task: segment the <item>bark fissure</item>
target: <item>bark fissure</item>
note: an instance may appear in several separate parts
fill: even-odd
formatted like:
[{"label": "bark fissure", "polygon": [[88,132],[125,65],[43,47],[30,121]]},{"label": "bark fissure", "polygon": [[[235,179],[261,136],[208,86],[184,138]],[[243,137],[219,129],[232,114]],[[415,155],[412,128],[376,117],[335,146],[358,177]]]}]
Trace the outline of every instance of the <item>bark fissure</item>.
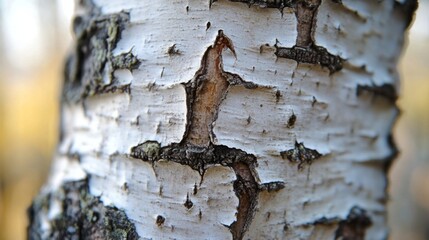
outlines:
[{"label": "bark fissure", "polygon": [[[64,111],[61,142],[57,158],[60,164],[44,192],[36,198],[29,212],[30,224],[28,231],[30,239],[94,239],[137,239],[136,229],[147,238],[161,235],[166,238],[185,237],[205,238],[206,230],[222,238],[245,239],[268,239],[323,238],[346,239],[380,238],[385,235],[384,210],[386,195],[380,188],[380,178],[388,168],[398,152],[385,123],[395,118],[397,94],[395,87],[394,65],[401,39],[393,25],[408,26],[417,5],[417,0],[356,4],[338,0],[314,0],[209,0],[211,9],[207,9],[207,3],[178,1],[173,4],[158,3],[149,9],[139,3],[97,2],[97,6],[90,0],[80,0],[73,26],[76,38],[74,52],[67,61],[62,103]],[[199,40],[207,38],[218,27],[237,32],[244,58],[233,65],[234,73],[225,71],[222,65],[223,50],[229,50],[236,55],[232,42],[221,30],[210,48]],[[322,153],[297,141],[288,148],[280,147],[297,133],[301,139],[311,139],[312,146],[322,146],[326,140],[331,143]],[[234,84],[250,89],[263,87],[241,78],[246,74],[267,84],[272,92],[233,89]],[[299,171],[309,167],[317,159],[317,168],[336,174],[326,175],[325,171],[315,171],[306,181]],[[378,56],[368,51],[387,42],[386,50]],[[305,107],[287,115],[274,113],[301,105]],[[288,192],[279,192],[287,183],[270,179],[285,179],[296,174],[297,178],[288,178]],[[273,34],[279,31],[286,35],[281,39],[295,43],[284,45]],[[288,96],[283,90],[299,88],[298,96]],[[136,54],[147,57],[144,67],[133,73],[141,64]],[[365,83],[369,75],[387,82]],[[347,71],[328,77],[319,70],[333,74],[342,69],[345,63]],[[338,189],[338,197],[331,198],[323,193]],[[346,45],[350,47],[345,60],[339,54]],[[200,55],[200,65],[185,60]],[[302,75],[302,84],[294,85],[295,74]],[[104,206],[102,200],[127,209]],[[127,155],[130,146],[130,156],[151,164],[130,160]],[[346,198],[351,201],[345,209],[340,202]],[[296,25],[289,26],[289,17],[296,18]],[[364,182],[359,178],[368,172],[372,172]],[[292,70],[292,83],[275,81],[289,79]],[[266,26],[289,30],[270,31]],[[323,207],[329,207],[331,212],[322,215]],[[375,5],[381,15],[372,16]],[[352,60],[363,69],[346,63]],[[122,93],[100,97],[95,94]],[[364,111],[372,104],[378,109]],[[181,83],[177,84],[177,76],[184,76]],[[280,155],[283,160],[277,161],[271,157]],[[215,9],[224,3],[228,9]],[[302,99],[299,95],[305,95],[314,100]],[[330,161],[342,156],[345,161]],[[355,115],[341,117],[347,111]],[[163,83],[154,84],[160,76]],[[255,52],[255,46],[260,46],[260,53]],[[149,139],[162,139],[164,144]],[[124,212],[137,224],[133,225]],[[327,44],[337,39],[339,44]],[[381,65],[374,66],[377,58]],[[357,41],[362,31],[362,41]],[[317,27],[323,21],[323,29]]]},{"label": "bark fissure", "polygon": [[[344,59],[339,56],[330,53],[326,48],[315,44],[314,35],[316,27],[318,9],[321,3],[321,0],[228,0],[232,2],[239,2],[248,4],[248,6],[256,5],[262,8],[276,8],[280,10],[283,15],[283,8],[291,8],[295,13],[297,21],[297,33],[298,33],[295,45],[291,48],[278,46],[278,42],[274,45],[276,49],[275,54],[277,57],[291,59],[299,63],[304,63],[320,65],[320,66],[328,68],[331,74],[341,70],[343,66]],[[216,0],[210,0],[210,8],[212,3],[216,2]]]},{"label": "bark fissure", "polygon": [[321,3],[321,0],[306,0],[304,1],[297,1],[294,7],[295,14],[297,21],[297,33],[298,33],[295,45],[291,48],[283,47],[279,47],[277,42],[275,45],[276,51],[275,53],[277,57],[285,58],[294,60],[300,63],[306,63],[319,65],[328,68],[331,74],[332,74],[342,69],[344,60],[339,56],[329,53],[327,49],[321,46],[316,46],[314,38],[314,34],[316,27],[318,9]]},{"label": "bark fissure", "polygon": [[239,200],[237,209],[236,220],[229,226],[233,239],[242,239],[251,222],[257,205],[258,195],[261,191],[275,192],[284,188],[284,183],[278,182],[259,184],[256,171],[257,161],[256,157],[242,150],[222,145],[214,145],[213,124],[216,120],[220,104],[225,97],[231,85],[242,85],[247,88],[257,88],[255,84],[244,81],[239,75],[223,71],[222,62],[222,52],[226,47],[235,55],[235,51],[231,40],[220,29],[213,45],[209,47],[204,54],[201,63],[201,67],[192,80],[184,84],[187,97],[187,126],[182,141],[161,147],[159,143],[154,141],[147,141],[136,146],[131,149],[131,156],[152,163],[161,159],[175,162],[186,165],[199,172],[203,179],[205,171],[211,166],[220,165],[232,168],[237,176],[233,184],[234,191]]}]

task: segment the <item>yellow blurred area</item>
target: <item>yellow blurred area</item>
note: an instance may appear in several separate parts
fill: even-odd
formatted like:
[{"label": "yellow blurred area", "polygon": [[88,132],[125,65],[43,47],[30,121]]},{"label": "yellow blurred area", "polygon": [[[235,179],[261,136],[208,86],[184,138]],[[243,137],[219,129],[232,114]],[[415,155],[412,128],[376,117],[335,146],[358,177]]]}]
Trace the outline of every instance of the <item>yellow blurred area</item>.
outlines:
[{"label": "yellow blurred area", "polygon": [[[62,71],[66,48],[70,41],[69,22],[73,6],[64,4],[73,0],[0,0],[0,239],[26,239],[27,218],[26,213],[27,208],[45,180],[49,171],[50,162],[55,149],[59,127],[58,118],[60,88],[62,80]],[[409,38],[409,45],[402,58],[400,68],[402,84],[401,95],[399,102],[402,114],[395,128],[395,139],[401,154],[392,167],[390,174],[391,183],[390,187],[389,222],[392,232],[391,239],[396,240],[409,239],[418,240],[429,239],[429,78],[429,16],[429,2],[422,0],[413,29]],[[8,19],[16,7],[22,15],[21,9],[28,8],[25,12],[27,21],[39,22],[40,26],[31,30],[27,27],[19,31],[21,25],[14,20],[10,20],[14,25],[8,30]],[[7,45],[13,42],[27,39],[13,38],[7,34],[16,34],[22,31],[29,42],[21,43],[28,48],[20,49],[18,45]],[[46,4],[53,4],[54,8],[45,9]],[[57,11],[50,17],[46,17],[50,11]],[[31,21],[30,17],[39,17]],[[27,7],[26,2],[31,2]],[[34,53],[28,52],[35,49]]]},{"label": "yellow blurred area", "polygon": [[392,234],[390,239],[397,240],[407,239],[418,240],[424,240],[429,239],[429,32],[427,11],[429,7],[428,1],[422,2],[413,27],[417,27],[421,22],[425,22],[424,26],[428,31],[424,36],[411,30],[408,45],[400,64],[401,81],[401,96],[399,103],[402,113],[395,127],[394,136],[399,149],[401,153],[394,163],[390,173],[390,185],[389,222]]},{"label": "yellow blurred area", "polygon": [[71,35],[69,30],[71,13],[73,12],[73,0],[16,0],[12,1],[0,0],[0,240],[15,240],[26,239],[27,215],[27,208],[49,174],[50,163],[56,146],[59,126],[58,115],[63,63],[67,47],[70,43]]},{"label": "yellow blurred area", "polygon": [[0,239],[25,239],[26,217],[26,208],[31,202],[32,197],[37,193],[38,189],[45,179],[49,170],[49,166],[57,139],[58,125],[59,87],[60,83],[58,71],[61,67],[60,62],[51,60],[33,75],[14,79],[14,81],[2,84],[2,109],[1,114],[2,124],[0,128],[1,149],[0,174],[1,187],[0,208]]}]

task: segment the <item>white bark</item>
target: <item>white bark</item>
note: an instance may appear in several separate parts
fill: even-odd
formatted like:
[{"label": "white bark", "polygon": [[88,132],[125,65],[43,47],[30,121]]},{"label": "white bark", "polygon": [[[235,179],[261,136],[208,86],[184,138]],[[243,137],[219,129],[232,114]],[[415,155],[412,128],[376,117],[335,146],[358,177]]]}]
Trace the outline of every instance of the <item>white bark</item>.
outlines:
[{"label": "white bark", "polygon": [[[286,187],[276,192],[261,191],[258,195],[256,210],[243,239],[333,239],[341,221],[347,219],[353,206],[363,210],[372,223],[366,231],[366,239],[382,239],[387,236],[386,221],[386,184],[385,161],[395,153],[389,141],[390,132],[398,111],[394,103],[385,96],[375,94],[372,87],[386,85],[398,86],[396,66],[403,42],[403,33],[407,23],[394,7],[395,1],[354,1],[342,0],[342,4],[324,0],[318,8],[314,42],[345,60],[342,70],[330,73],[329,69],[315,64],[298,63],[294,60],[276,57],[276,46],[292,48],[297,40],[297,21],[292,8],[283,8],[283,15],[278,9],[247,5],[242,3],[219,0],[209,8],[209,1],[183,0],[167,1],[115,0],[106,1],[96,0],[103,14],[113,14],[123,11],[129,12],[130,20],[121,34],[121,38],[113,52],[115,56],[131,51],[142,62],[138,69],[131,71],[124,69],[114,70],[114,76],[120,84],[130,84],[130,92],[98,94],[85,98],[83,102],[63,104],[63,139],[60,144],[50,180],[42,192],[54,192],[66,181],[88,178],[90,193],[101,198],[104,204],[123,209],[142,239],[231,239],[231,233],[227,227],[235,221],[239,200],[232,187],[237,174],[229,167],[217,165],[209,167],[202,178],[199,173],[188,166],[170,161],[160,160],[152,164],[130,156],[131,148],[146,141],[156,141],[165,146],[182,141],[186,130],[187,117],[186,93],[183,84],[192,80],[200,67],[202,58],[208,47],[213,45],[220,28],[233,43],[236,56],[226,49],[223,53],[223,69],[257,85],[257,89],[249,89],[242,86],[230,86],[220,106],[213,130],[213,144],[236,148],[256,156],[258,165],[255,169],[258,184],[283,181]],[[312,164],[296,164],[281,156],[281,152],[295,148],[296,141],[321,154]],[[49,219],[53,219],[62,212],[60,208],[53,208],[46,215],[46,232],[50,229]],[[188,196],[193,205],[189,209],[184,206]],[[166,218],[164,223],[156,224],[158,215]],[[167,50],[174,45],[178,53],[169,54]],[[296,121],[287,123],[292,115],[296,115]],[[358,86],[367,86],[363,90],[358,92]]]}]

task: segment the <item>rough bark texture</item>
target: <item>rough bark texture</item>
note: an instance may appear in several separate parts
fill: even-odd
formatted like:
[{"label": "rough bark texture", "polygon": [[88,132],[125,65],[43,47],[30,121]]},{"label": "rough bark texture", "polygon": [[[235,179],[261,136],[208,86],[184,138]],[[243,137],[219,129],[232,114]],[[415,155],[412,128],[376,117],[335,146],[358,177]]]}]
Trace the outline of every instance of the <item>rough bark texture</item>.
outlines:
[{"label": "rough bark texture", "polygon": [[387,237],[385,210],[386,194],[386,170],[397,152],[390,133],[398,112],[396,105],[397,74],[395,68],[403,41],[403,34],[416,7],[415,1],[385,1],[279,0],[183,1],[100,1],[81,0],[73,25],[76,38],[75,50],[67,62],[63,99],[61,138],[51,178],[29,210],[30,222],[28,232],[31,239],[59,238],[66,239],[96,238],[117,239],[382,239]]}]

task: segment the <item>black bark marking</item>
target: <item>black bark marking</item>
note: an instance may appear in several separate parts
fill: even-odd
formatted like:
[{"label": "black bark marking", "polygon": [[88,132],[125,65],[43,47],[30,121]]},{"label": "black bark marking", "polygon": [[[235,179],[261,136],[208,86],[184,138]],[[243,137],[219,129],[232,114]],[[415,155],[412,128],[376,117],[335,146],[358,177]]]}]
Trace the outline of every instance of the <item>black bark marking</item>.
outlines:
[{"label": "black bark marking", "polygon": [[184,202],[184,206],[188,209],[192,208],[194,204],[193,203],[190,199],[189,196],[189,194],[187,194],[185,204]]},{"label": "black bark marking", "polygon": [[275,54],[278,57],[286,58],[294,60],[300,63],[316,64],[328,68],[331,74],[342,69],[342,67],[344,60],[340,57],[329,53],[326,48],[316,45],[314,41],[314,34],[316,26],[317,16],[318,9],[321,3],[321,0],[305,0],[303,1],[298,1],[295,7],[295,15],[298,23],[297,28],[298,35],[296,40],[296,44],[291,48],[279,47],[277,43],[275,44],[276,50]]},{"label": "black bark marking", "polygon": [[289,118],[287,124],[287,128],[293,128],[297,119],[296,115],[293,113],[292,114]]},{"label": "black bark marking", "polygon": [[375,97],[379,96],[393,103],[395,103],[398,97],[397,95],[396,88],[391,84],[384,83],[386,84],[378,85],[357,85],[356,91],[356,95],[359,96],[363,94],[364,92],[368,92],[373,93]]},{"label": "black bark marking", "polygon": [[158,227],[164,226],[162,225],[164,224],[166,219],[162,215],[158,215],[155,222]]},{"label": "black bark marking", "polygon": [[312,107],[314,107],[314,106],[317,102],[317,100],[314,95],[312,98]]},{"label": "black bark marking", "polygon": [[285,188],[285,183],[280,181],[276,181],[274,182],[264,183],[259,185],[260,190],[263,191],[272,192],[276,192],[280,190]]},{"label": "black bark marking", "polygon": [[[114,78],[113,73],[116,69],[124,69],[135,70],[140,64],[140,60],[130,52],[121,54],[117,56],[113,56],[113,51],[121,37],[121,32],[129,22],[129,12],[121,12],[107,15],[103,15],[100,9],[95,6],[90,0],[85,0],[80,2],[84,8],[88,9],[89,13],[83,16],[76,16],[73,22],[73,29],[77,44],[73,52],[69,56],[66,63],[66,67],[64,71],[65,79],[63,90],[63,94],[64,100],[71,102],[76,102],[92,95],[105,93],[116,92],[117,89],[124,93],[130,93],[129,87],[119,85]],[[109,76],[106,78],[102,76]]]},{"label": "black bark marking", "polygon": [[[152,163],[161,159],[186,165],[199,172],[202,178],[207,168],[216,165],[220,165],[232,168],[237,176],[233,184],[235,193],[239,200],[239,204],[237,208],[237,219],[229,227],[234,240],[241,240],[251,222],[256,208],[259,192],[265,190],[269,192],[278,191],[284,187],[284,183],[278,182],[268,183],[260,185],[257,181],[258,177],[255,168],[257,164],[257,157],[242,150],[222,145],[217,145],[213,143],[214,136],[212,126],[217,118],[219,107],[228,92],[230,85],[240,85],[252,89],[258,85],[243,80],[239,75],[223,71],[222,52],[226,47],[235,55],[233,43],[220,29],[213,45],[207,48],[201,61],[201,66],[193,79],[183,85],[186,91],[187,101],[187,125],[182,141],[178,143],[173,143],[167,146],[161,147],[159,143],[154,141],[147,141],[136,146],[131,149],[131,156]],[[185,207],[192,208],[188,194]],[[194,186],[194,195],[198,192]]]},{"label": "black bark marking", "polygon": [[198,187],[196,183],[194,185],[193,191],[193,195],[196,195],[198,192]]},{"label": "black bark marking", "polygon": [[[88,180],[80,180],[82,181],[67,182],[63,184],[59,192],[40,196],[35,199],[28,211],[29,218],[30,222],[27,231],[28,239],[42,239],[47,237],[50,239],[126,239],[130,240],[139,239],[134,224],[130,222],[124,211],[110,206],[104,206],[100,198],[90,194],[88,188]],[[51,228],[47,234],[42,225],[47,220],[41,217],[47,215],[50,208],[50,203],[55,200],[59,200],[62,205],[62,213],[51,220],[49,220]]]},{"label": "black bark marking", "polygon": [[[391,153],[384,159],[383,160],[384,164],[383,168],[386,174],[388,173],[391,166],[393,162],[397,157],[399,155],[399,151],[397,146],[394,140],[392,133],[388,133],[390,134],[387,137],[387,142],[391,151]],[[395,118],[396,120],[398,116],[395,116]],[[387,190],[387,183],[386,185],[386,192]],[[398,109],[398,113],[399,115],[399,111]],[[386,180],[387,182],[387,179]]]},{"label": "black bark marking", "polygon": [[335,234],[335,240],[339,239],[346,240],[365,240],[365,235],[366,229],[372,225],[372,221],[364,209],[355,206],[351,209],[349,215],[348,213],[347,219],[341,221],[337,230]]},{"label": "black bark marking", "polygon": [[167,51],[168,55],[172,56],[173,55],[179,55],[181,54],[179,50],[176,48],[176,44],[173,44],[173,45],[169,47]]},{"label": "black bark marking", "polygon": [[304,166],[304,164],[311,165],[313,161],[321,157],[322,155],[316,150],[308,148],[307,149],[301,141],[301,143],[295,142],[295,146],[294,149],[291,149],[286,151],[280,152],[281,156],[283,159],[287,159],[291,162],[294,163],[298,163],[298,170],[302,170]]},{"label": "black bark marking", "polygon": [[149,162],[154,162],[162,159],[186,165],[199,172],[202,177],[209,167],[216,165],[231,167],[232,164],[241,162],[252,165],[256,164],[256,157],[241,150],[222,145],[217,145],[211,144],[207,147],[203,147],[188,145],[184,145],[177,143],[173,143],[173,144],[163,147],[159,150],[160,154],[155,158],[150,159],[139,151],[135,150],[139,148],[132,148],[130,156]]},{"label": "black bark marking", "polygon": [[281,97],[282,97],[281,91],[279,90],[277,90],[275,94],[276,99],[276,103],[278,103],[279,102]]},{"label": "black bark marking", "polygon": [[342,69],[343,64],[344,60],[338,56],[332,54],[327,51],[326,48],[314,45],[306,47],[294,46],[291,48],[279,47],[276,43],[276,51],[275,53],[277,57],[285,58],[294,60],[299,63],[303,63],[316,64],[328,68],[331,74],[338,71]]}]

